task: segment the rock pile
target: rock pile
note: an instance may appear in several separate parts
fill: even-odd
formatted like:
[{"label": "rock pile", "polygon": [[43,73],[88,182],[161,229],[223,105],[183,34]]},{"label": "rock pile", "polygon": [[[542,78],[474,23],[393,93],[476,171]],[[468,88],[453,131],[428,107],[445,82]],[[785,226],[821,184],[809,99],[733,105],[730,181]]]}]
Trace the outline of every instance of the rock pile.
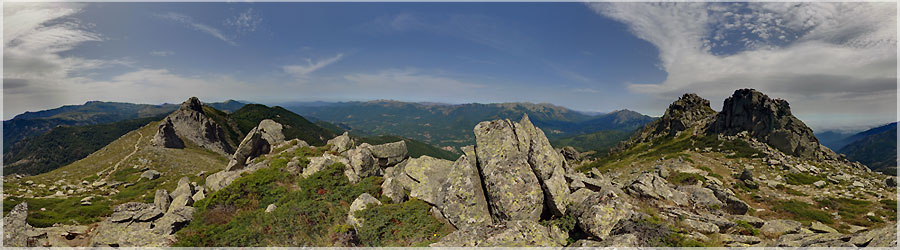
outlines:
[{"label": "rock pile", "polygon": [[190,182],[187,177],[183,177],[174,191],[170,194],[164,190],[157,190],[154,199],[154,203],[143,203],[131,202],[122,204],[115,207],[112,214],[98,225],[91,240],[90,245],[94,247],[117,246],[168,247],[175,240],[173,233],[188,223],[193,219],[194,208],[191,207],[194,201],[193,197],[204,192]]}]

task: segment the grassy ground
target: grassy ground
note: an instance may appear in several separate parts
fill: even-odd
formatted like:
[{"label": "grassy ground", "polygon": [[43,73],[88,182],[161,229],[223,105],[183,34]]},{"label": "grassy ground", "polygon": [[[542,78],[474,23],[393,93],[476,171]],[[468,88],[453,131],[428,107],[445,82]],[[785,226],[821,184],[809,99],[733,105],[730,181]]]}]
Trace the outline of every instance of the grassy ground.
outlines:
[{"label": "grassy ground", "polygon": [[[450,232],[449,227],[433,218],[429,213],[430,205],[414,200],[398,204],[389,204],[389,199],[380,195],[381,177],[368,177],[355,184],[350,183],[343,173],[343,164],[336,163],[306,178],[287,173],[284,167],[287,160],[295,156],[304,158],[322,154],[323,148],[313,150],[302,148],[294,152],[283,151],[269,158],[269,167],[240,177],[227,187],[212,194],[195,204],[197,211],[192,222],[177,234],[177,246],[329,246],[344,239],[353,227],[346,224],[350,204],[362,193],[369,193],[382,201],[386,205],[368,208],[356,214],[365,222],[358,233],[361,246],[424,246]],[[270,213],[263,212],[270,203],[278,207]],[[301,167],[305,167],[308,161],[300,160]]]},{"label": "grassy ground", "polygon": [[[187,176],[193,181],[202,183],[203,179],[195,175],[202,171],[210,173],[223,169],[227,162],[224,156],[203,149],[186,141],[186,149],[174,149],[151,147],[150,141],[155,133],[158,122],[153,122],[137,130],[130,132],[83,159],[44,174],[24,178],[17,183],[4,183],[4,192],[8,194],[19,194],[18,189],[26,181],[33,181],[32,189],[36,198],[54,194],[46,188],[42,189],[35,187],[41,183],[48,187],[56,184],[56,180],[63,180],[63,184],[83,187],[82,180],[94,181],[108,178],[106,183],[123,182],[135,184],[128,187],[121,185],[115,188],[118,192],[111,195],[112,187],[104,191],[97,189],[91,192],[73,194],[67,198],[46,199],[42,198],[26,199],[8,199],[4,201],[4,213],[22,201],[28,201],[30,214],[28,221],[35,226],[48,226],[54,223],[75,224],[97,221],[103,216],[108,215],[112,206],[131,201],[152,202],[155,191],[160,188],[172,191],[181,177]],[[160,178],[150,181],[146,179],[138,180],[143,168],[153,169],[163,173]],[[91,206],[80,206],[80,199],[89,196],[95,196]],[[117,170],[112,171],[115,164],[121,161]],[[132,156],[120,161],[133,152]],[[139,150],[134,151],[136,143]]]}]

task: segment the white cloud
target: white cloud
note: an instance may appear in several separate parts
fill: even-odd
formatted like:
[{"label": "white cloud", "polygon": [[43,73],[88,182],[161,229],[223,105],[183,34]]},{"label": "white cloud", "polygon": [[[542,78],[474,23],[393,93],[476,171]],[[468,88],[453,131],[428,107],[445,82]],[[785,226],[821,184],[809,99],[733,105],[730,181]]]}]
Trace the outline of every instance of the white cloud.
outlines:
[{"label": "white cloud", "polygon": [[175,52],[168,50],[160,50],[156,51],[152,51],[151,50],[150,55],[163,57],[168,56],[174,55],[175,53]]},{"label": "white cloud", "polygon": [[247,33],[256,31],[257,27],[261,24],[263,19],[258,12],[253,10],[252,8],[248,8],[247,10],[234,17],[229,18],[224,21],[225,25],[233,27],[240,33]]},{"label": "white cloud", "polygon": [[307,63],[306,65],[288,65],[282,66],[282,70],[286,73],[298,78],[305,78],[310,74],[320,69],[325,67],[338,61],[344,56],[341,52],[333,57],[323,59],[313,63],[312,59],[306,59]]},{"label": "white cloud", "polygon": [[231,38],[226,36],[218,29],[205,24],[200,23],[196,22],[189,16],[184,15],[179,13],[171,12],[163,14],[158,14],[157,17],[173,21],[178,22],[189,27],[193,29],[204,33],[214,37],[227,43],[233,46],[237,46],[237,43]]},{"label": "white cloud", "polygon": [[[658,97],[652,105],[663,107],[684,92],[695,92],[711,100],[715,109],[737,88],[755,88],[771,96],[788,100],[791,104],[794,113],[801,117],[830,117],[830,122],[822,119],[812,122],[814,127],[827,127],[829,123],[869,123],[896,120],[897,16],[895,5],[888,3],[784,3],[764,4],[672,3],[660,4],[638,3],[603,3],[588,5],[598,13],[625,23],[636,36],[658,47],[661,67],[669,74],[663,82],[628,84],[629,90]],[[729,40],[742,42],[743,46],[731,51],[723,48]],[[846,114],[868,114],[870,118],[864,119]]]}]

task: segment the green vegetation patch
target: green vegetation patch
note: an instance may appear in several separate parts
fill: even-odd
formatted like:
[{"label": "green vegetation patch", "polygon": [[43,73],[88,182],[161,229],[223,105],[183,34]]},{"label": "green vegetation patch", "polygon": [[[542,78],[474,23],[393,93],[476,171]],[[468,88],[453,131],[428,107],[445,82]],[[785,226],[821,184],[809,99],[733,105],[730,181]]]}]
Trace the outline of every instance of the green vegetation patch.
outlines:
[{"label": "green vegetation patch", "polygon": [[427,246],[453,230],[449,226],[442,223],[433,217],[429,211],[431,206],[423,201],[417,199],[413,199],[403,203],[395,204],[386,204],[379,206],[370,206],[363,210],[356,212],[357,217],[362,219],[362,224],[358,233],[361,242],[368,246]]},{"label": "green vegetation patch", "polygon": [[707,180],[701,175],[695,173],[675,172],[669,175],[667,179],[668,182],[678,185],[691,185],[704,182]]},{"label": "green vegetation patch", "polygon": [[819,221],[826,224],[830,224],[834,223],[831,215],[814,207],[810,204],[801,201],[793,200],[784,200],[778,202],[778,206],[774,206],[773,210],[777,212],[781,212],[793,215],[796,220],[803,222]]},{"label": "green vegetation patch", "polygon": [[604,172],[624,165],[617,162],[633,162],[637,159],[658,159],[662,157],[675,157],[680,155],[684,155],[683,151],[696,149],[703,150],[708,148],[713,152],[725,153],[727,158],[752,158],[762,156],[762,152],[751,147],[746,141],[740,140],[719,140],[716,135],[691,136],[691,131],[685,131],[677,137],[665,137],[659,138],[649,143],[641,143],[624,151],[605,156],[592,163],[586,164],[579,168],[580,171],[589,171],[596,168]]},{"label": "green vegetation patch", "polygon": [[[830,197],[815,200],[820,207],[827,207],[834,210],[837,210],[843,221],[856,225],[870,227],[885,221],[879,217],[886,218],[890,220],[896,220],[896,206],[887,206],[892,202],[896,205],[896,201],[890,200],[882,200],[877,203],[868,201],[845,198],[838,198]],[[866,216],[870,212],[875,212],[877,216]]]},{"label": "green vegetation patch", "polygon": [[[240,177],[227,187],[213,193],[195,204],[197,211],[192,222],[177,233],[178,246],[330,246],[344,238],[352,228],[345,224],[350,205],[361,193],[367,193],[386,201],[380,194],[381,177],[368,177],[355,184],[349,183],[343,172],[345,166],[337,162],[306,178],[297,177],[284,171],[285,160],[297,155],[301,156],[301,165],[306,166],[305,158],[322,151],[303,148],[293,152],[282,152],[271,159],[270,166]],[[367,223],[363,230],[359,233],[362,246],[409,246],[436,240],[447,233],[447,226],[434,219],[429,212],[430,206],[423,202],[414,200],[399,204],[388,204],[362,211],[360,215]],[[268,214],[263,209],[270,204],[275,204],[277,208]]]},{"label": "green vegetation patch", "polygon": [[817,176],[804,173],[789,173],[784,176],[787,183],[794,185],[809,185],[814,183],[817,181],[824,180],[824,178]]},{"label": "green vegetation patch", "polygon": [[[110,203],[104,199],[93,199],[91,205],[81,206],[82,196],[63,198],[34,199],[30,198],[9,198],[3,201],[3,210],[5,215],[23,201],[28,203],[28,215],[26,222],[31,225],[37,227],[50,227],[57,223],[73,225],[74,224],[85,225],[99,221],[101,217],[108,216],[111,212]],[[45,207],[45,211],[40,210]]]}]

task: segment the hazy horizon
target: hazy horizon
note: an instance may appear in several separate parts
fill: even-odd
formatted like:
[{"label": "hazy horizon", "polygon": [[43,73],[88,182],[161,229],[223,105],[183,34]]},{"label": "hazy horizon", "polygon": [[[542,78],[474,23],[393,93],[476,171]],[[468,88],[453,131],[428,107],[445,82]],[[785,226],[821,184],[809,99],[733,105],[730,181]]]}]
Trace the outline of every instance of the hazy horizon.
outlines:
[{"label": "hazy horizon", "polygon": [[774,98],[787,99],[794,114],[815,130],[871,127],[897,120],[897,22],[896,3],[389,3],[4,3],[4,42],[3,119],[28,111],[39,111],[92,100],[158,104],[179,103],[193,95],[208,103],[232,99],[267,104],[294,102],[391,100],[456,104],[518,102],[548,103],[582,112],[606,112],[625,109],[659,117],[670,103],[685,93],[696,93],[709,100],[713,109],[720,110],[723,100],[738,88],[754,88]]}]

